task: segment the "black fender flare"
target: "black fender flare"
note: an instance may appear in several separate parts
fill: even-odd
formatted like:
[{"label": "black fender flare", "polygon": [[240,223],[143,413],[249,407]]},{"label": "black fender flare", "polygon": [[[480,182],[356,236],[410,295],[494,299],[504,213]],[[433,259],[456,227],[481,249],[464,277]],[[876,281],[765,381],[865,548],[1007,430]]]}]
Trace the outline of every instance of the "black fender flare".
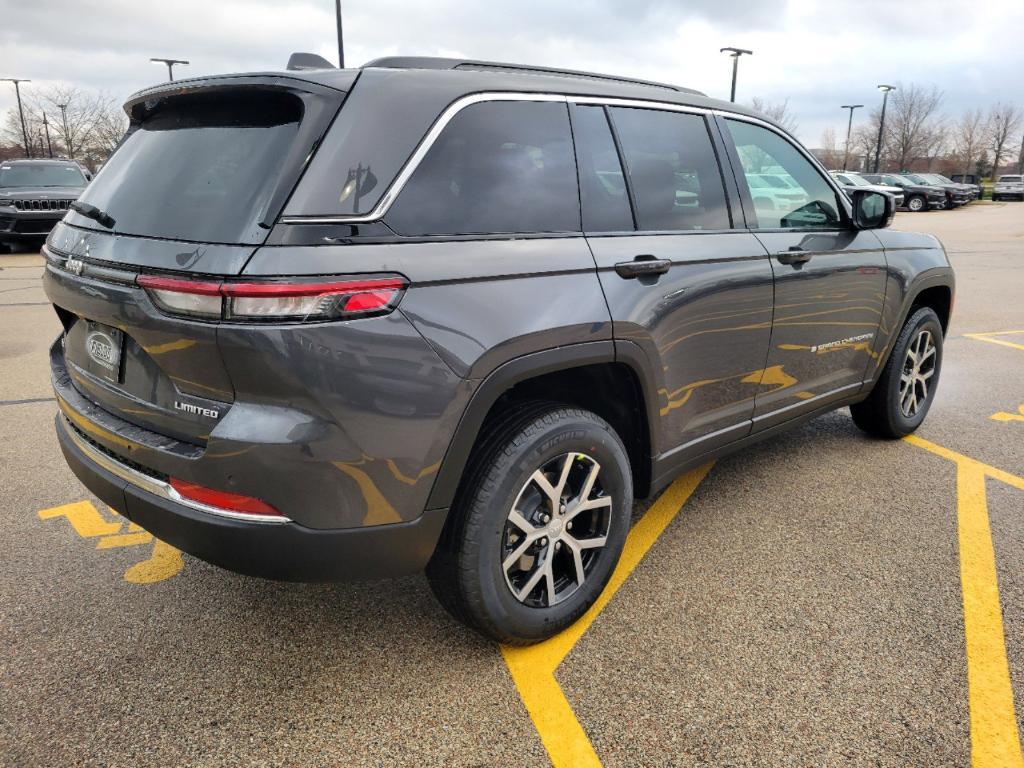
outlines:
[{"label": "black fender flare", "polygon": [[520,382],[546,374],[577,367],[606,363],[623,363],[632,368],[640,381],[644,401],[648,416],[652,457],[657,424],[657,408],[657,398],[652,399],[649,387],[652,380],[650,363],[643,351],[635,344],[604,340],[569,345],[526,354],[503,363],[483,379],[474,392],[456,428],[440,467],[426,504],[425,510],[449,508],[453,502],[473,446],[488,413],[499,397]]}]

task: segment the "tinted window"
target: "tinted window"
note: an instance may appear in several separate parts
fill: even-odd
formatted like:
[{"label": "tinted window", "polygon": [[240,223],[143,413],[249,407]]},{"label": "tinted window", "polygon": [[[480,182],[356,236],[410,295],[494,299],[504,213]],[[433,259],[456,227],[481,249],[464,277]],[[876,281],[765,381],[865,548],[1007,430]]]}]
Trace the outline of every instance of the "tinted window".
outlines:
[{"label": "tinted window", "polygon": [[[255,243],[264,240],[267,232],[258,226],[295,138],[302,115],[302,103],[295,96],[263,92],[259,97],[227,94],[189,96],[171,100],[129,134],[87,190],[81,201],[100,208],[116,220],[114,231],[129,234],[215,243]],[[81,225],[97,227],[93,221],[79,217]]]},{"label": "tinted window", "polygon": [[76,166],[68,164],[28,164],[6,165],[0,164],[0,187],[83,187],[87,183],[80,169]]},{"label": "tinted window", "polygon": [[698,115],[646,109],[612,108],[611,112],[629,174],[636,210],[637,225],[640,230],[696,230],[729,229],[730,223],[722,179],[704,118]]},{"label": "tinted window", "polygon": [[578,194],[567,107],[564,103],[534,102],[483,102],[466,107],[454,117],[435,142],[395,202],[386,220],[397,232],[407,235],[567,232],[580,230]]},{"label": "tinted window", "polygon": [[579,173],[583,228],[587,232],[600,232],[632,230],[634,226],[624,175],[603,107],[576,107],[572,118]]},{"label": "tinted window", "polygon": [[[759,228],[835,228],[841,221],[836,193],[811,163],[787,140],[773,131],[743,121],[727,120],[727,124],[732,135],[744,174],[748,181]],[[793,186],[785,190],[768,190],[752,180],[762,174],[783,174],[793,181]]]}]

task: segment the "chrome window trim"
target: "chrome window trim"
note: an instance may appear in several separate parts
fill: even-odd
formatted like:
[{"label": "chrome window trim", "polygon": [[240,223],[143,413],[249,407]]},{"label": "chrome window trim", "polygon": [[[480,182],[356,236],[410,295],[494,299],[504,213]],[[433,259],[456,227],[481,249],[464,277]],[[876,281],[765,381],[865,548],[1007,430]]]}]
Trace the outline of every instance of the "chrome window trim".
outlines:
[{"label": "chrome window trim", "polygon": [[[576,96],[564,94],[523,92],[479,92],[461,97],[450,104],[435,121],[372,210],[365,214],[351,214],[298,216],[282,216],[279,221],[284,224],[355,224],[375,222],[383,218],[410,178],[445,128],[457,114],[467,107],[478,103],[496,101],[548,102],[616,107],[655,109],[708,116],[719,114],[731,117],[744,118],[745,116],[726,111],[653,100],[592,96]],[[770,127],[762,121],[756,121]]]},{"label": "chrome window trim", "polygon": [[183,497],[168,483],[145,474],[127,465],[100,451],[79,436],[75,428],[68,426],[64,431],[75,445],[80,450],[93,462],[117,477],[139,488],[164,499],[208,514],[240,521],[262,524],[280,524],[292,522],[288,517],[241,513],[210,506]]}]

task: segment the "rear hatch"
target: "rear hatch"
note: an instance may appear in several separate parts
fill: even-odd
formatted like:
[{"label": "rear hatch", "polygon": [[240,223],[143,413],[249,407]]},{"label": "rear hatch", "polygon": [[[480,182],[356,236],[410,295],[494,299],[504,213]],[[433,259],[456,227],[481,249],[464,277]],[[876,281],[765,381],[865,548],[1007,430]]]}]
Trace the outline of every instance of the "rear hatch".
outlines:
[{"label": "rear hatch", "polygon": [[79,392],[103,408],[136,425],[200,445],[230,407],[235,393],[217,346],[217,324],[208,318],[164,312],[138,282],[157,276],[215,280],[240,274],[255,248],[262,244],[345,96],[345,91],[281,75],[185,82],[145,92],[126,105],[132,122],[127,136],[79,201],[85,212],[71,211],[48,238],[45,287],[65,329],[61,354],[54,356]]}]

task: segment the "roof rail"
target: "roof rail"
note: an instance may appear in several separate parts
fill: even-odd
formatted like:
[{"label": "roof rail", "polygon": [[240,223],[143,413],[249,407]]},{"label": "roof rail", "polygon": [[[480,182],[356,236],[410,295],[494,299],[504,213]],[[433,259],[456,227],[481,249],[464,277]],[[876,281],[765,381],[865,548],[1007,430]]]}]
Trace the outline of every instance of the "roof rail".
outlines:
[{"label": "roof rail", "polygon": [[414,57],[395,56],[375,59],[363,65],[364,68],[431,69],[448,70],[461,69],[468,70],[509,72],[558,76],[602,80],[661,88],[679,92],[705,96],[706,94],[696,90],[658,82],[582,71],[505,63],[435,57]]}]

